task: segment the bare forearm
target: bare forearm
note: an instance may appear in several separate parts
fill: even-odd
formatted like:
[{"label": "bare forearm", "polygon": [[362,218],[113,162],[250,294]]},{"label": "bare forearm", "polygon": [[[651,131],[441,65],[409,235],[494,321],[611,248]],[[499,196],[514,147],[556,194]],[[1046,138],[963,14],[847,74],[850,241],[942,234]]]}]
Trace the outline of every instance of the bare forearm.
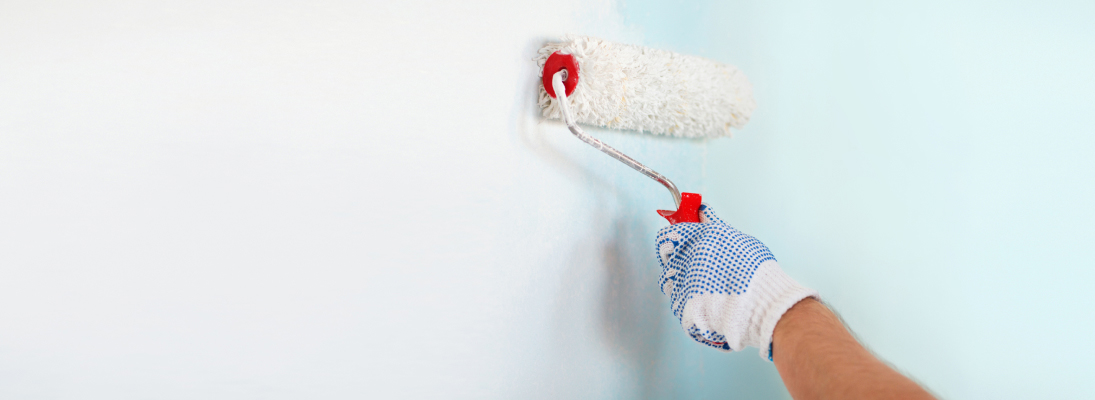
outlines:
[{"label": "bare forearm", "polygon": [[773,336],[773,360],[785,384],[793,398],[797,400],[834,399],[935,399],[926,390],[880,361],[858,343],[832,311],[816,300],[808,297],[787,311],[776,326]]}]

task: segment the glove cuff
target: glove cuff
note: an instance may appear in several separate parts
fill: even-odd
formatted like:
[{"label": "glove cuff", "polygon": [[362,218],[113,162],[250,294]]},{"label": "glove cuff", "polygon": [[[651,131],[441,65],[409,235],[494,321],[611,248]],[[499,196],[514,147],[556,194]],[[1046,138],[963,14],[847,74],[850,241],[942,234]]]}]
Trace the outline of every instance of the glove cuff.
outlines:
[{"label": "glove cuff", "polygon": [[754,332],[759,342],[755,344],[760,350],[760,356],[772,362],[771,349],[772,336],[776,325],[783,314],[798,302],[808,297],[819,298],[818,292],[800,285],[789,276],[783,272],[775,260],[770,260],[761,264],[757,269],[750,288],[756,306],[750,325],[759,331]]}]

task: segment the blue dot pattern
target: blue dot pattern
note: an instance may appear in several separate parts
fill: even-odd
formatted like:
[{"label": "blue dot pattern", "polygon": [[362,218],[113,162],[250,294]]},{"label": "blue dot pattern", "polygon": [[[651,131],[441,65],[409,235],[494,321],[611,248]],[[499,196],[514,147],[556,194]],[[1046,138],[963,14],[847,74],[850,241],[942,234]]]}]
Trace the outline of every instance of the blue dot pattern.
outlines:
[{"label": "blue dot pattern", "polygon": [[[663,293],[670,297],[673,314],[680,320],[687,302],[696,295],[707,294],[741,295],[746,293],[757,269],[763,261],[776,260],[767,247],[757,239],[739,231],[718,219],[707,205],[701,205],[700,212],[708,221],[704,223],[677,223],[659,230],[656,241],[657,256],[663,270],[659,283]],[[698,341],[712,347],[729,350],[722,334],[698,329],[694,326],[685,328]]]}]

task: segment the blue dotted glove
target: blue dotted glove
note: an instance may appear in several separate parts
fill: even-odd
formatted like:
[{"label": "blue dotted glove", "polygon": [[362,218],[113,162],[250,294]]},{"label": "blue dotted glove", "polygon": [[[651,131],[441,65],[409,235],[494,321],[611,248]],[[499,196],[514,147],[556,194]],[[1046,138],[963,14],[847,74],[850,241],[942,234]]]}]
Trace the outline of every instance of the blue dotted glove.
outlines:
[{"label": "blue dotted glove", "polygon": [[772,333],[780,317],[794,304],[807,297],[817,297],[817,292],[800,285],[784,273],[767,247],[757,239],[741,232],[721,221],[707,205],[700,205],[700,223],[679,223],[668,226],[657,232],[656,247],[663,272],[659,282],[663,293],[669,297],[674,315],[678,317],[684,330],[697,341],[724,351],[741,351],[747,346],[759,347],[762,357],[771,360],[771,345]]}]

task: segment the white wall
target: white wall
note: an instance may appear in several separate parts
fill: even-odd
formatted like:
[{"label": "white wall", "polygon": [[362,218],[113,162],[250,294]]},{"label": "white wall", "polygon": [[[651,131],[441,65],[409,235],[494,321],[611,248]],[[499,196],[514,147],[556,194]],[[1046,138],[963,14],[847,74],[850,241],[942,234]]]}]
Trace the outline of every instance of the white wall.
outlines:
[{"label": "white wall", "polygon": [[[472,2],[98,2],[61,2],[5,2],[0,8],[0,320],[0,398],[539,398],[654,397],[720,388],[724,383],[683,384],[709,356],[680,334],[657,287],[651,240],[663,222],[653,211],[670,205],[669,196],[657,185],[580,143],[558,124],[537,117],[534,51],[545,41],[572,31],[641,44],[642,28],[627,24],[612,3],[480,1]],[[677,180],[680,187],[697,191],[702,174],[703,144],[596,130],[595,134]]]}]

